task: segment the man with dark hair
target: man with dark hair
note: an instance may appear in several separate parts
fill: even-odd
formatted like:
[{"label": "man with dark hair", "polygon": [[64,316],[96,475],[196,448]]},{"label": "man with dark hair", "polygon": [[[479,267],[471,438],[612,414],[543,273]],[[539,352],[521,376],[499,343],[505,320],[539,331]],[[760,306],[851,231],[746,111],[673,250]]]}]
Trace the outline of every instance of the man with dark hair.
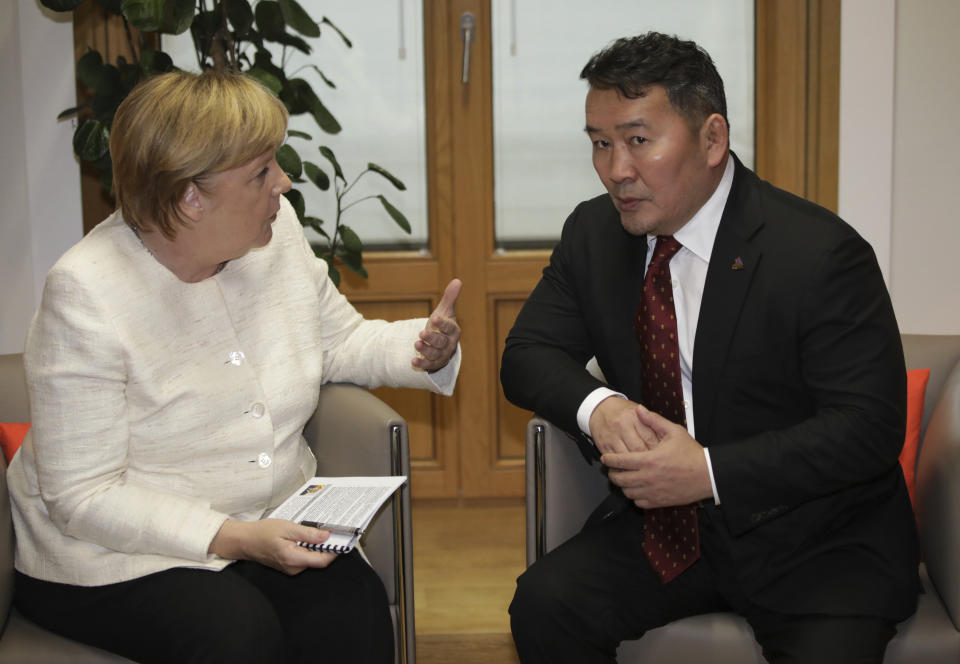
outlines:
[{"label": "man with dark hair", "polygon": [[[880,662],[897,622],[913,614],[919,589],[916,529],[898,457],[905,433],[905,364],[893,309],[872,249],[850,226],[828,211],[761,181],[730,152],[723,84],[709,56],[693,42],[650,33],[617,41],[593,57],[580,75],[587,80],[586,131],[593,145],[593,164],[609,194],[581,203],[569,217],[543,277],[527,301],[507,339],[500,375],[506,396],[515,404],[536,411],[573,435],[583,450],[606,465],[614,489],[579,533],[522,574],[510,610],[515,641],[523,663],[613,662],[618,643],[683,616],[733,610],[748,619],[768,661],[817,663]],[[584,369],[594,356],[604,381]]]}]

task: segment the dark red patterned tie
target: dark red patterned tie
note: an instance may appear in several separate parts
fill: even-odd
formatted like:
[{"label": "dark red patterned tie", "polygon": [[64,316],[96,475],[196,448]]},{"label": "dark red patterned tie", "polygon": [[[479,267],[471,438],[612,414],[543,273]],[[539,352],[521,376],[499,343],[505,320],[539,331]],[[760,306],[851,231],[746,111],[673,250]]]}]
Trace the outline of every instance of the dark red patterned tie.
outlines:
[{"label": "dark red patterned tie", "polygon": [[[659,236],[646,275],[636,323],[637,337],[641,347],[643,403],[649,409],[676,423],[686,425],[683,397],[677,328],[669,263],[682,245],[671,236]],[[673,580],[700,557],[696,504],[682,506],[650,509],[645,511],[643,550],[663,583]]]}]

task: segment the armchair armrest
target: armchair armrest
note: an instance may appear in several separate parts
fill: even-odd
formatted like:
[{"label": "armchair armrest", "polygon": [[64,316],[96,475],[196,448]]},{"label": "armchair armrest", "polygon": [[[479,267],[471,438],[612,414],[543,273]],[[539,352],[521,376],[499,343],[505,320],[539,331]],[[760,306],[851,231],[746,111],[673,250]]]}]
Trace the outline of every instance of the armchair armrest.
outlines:
[{"label": "armchair armrest", "polygon": [[317,474],[333,476],[362,476],[409,475],[409,453],[406,423],[402,417],[381,400],[364,388],[349,384],[326,384],[321,388],[317,408],[304,430],[304,435],[318,462]]},{"label": "armchair armrest", "polygon": [[955,627],[960,631],[960,362],[947,377],[930,418],[922,443],[918,462],[916,504],[922,551],[931,583],[939,595]]},{"label": "armchair armrest", "polygon": [[[563,431],[542,418],[535,416],[528,423],[526,437],[526,520],[535,527],[528,527],[526,547],[528,566],[579,531],[592,511],[609,492],[609,484],[599,462],[587,462],[576,443]],[[548,511],[551,518],[545,518]]]},{"label": "armchair armrest", "polygon": [[[320,388],[318,405],[313,416],[304,428],[304,436],[317,460],[316,474],[322,476],[365,476],[410,475],[409,440],[405,420],[385,403],[364,388],[347,384],[327,384]],[[396,648],[399,662],[415,662],[414,641],[412,539],[409,480],[393,497],[373,520],[362,541],[363,553],[383,581],[390,604],[395,608],[398,627]]]}]

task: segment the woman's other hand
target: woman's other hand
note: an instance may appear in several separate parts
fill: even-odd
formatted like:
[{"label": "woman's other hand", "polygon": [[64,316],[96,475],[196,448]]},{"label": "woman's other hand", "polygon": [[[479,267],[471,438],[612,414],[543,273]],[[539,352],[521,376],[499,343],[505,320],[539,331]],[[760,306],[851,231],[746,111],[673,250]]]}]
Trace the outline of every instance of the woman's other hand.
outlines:
[{"label": "woman's other hand", "polygon": [[419,339],[414,345],[418,355],[412,361],[413,366],[430,372],[439,370],[447,364],[457,347],[461,334],[461,330],[455,316],[455,305],[462,288],[462,282],[458,279],[453,279],[447,286],[440,302],[429,318],[424,330],[420,332]]},{"label": "woman's other hand", "polygon": [[301,525],[283,519],[266,519],[250,522],[245,522],[227,519],[211,543],[208,552],[229,560],[252,560],[292,576],[298,574],[308,567],[324,568],[336,558],[336,554],[310,550],[297,544],[298,541],[316,544],[324,542],[329,536],[329,531]]}]

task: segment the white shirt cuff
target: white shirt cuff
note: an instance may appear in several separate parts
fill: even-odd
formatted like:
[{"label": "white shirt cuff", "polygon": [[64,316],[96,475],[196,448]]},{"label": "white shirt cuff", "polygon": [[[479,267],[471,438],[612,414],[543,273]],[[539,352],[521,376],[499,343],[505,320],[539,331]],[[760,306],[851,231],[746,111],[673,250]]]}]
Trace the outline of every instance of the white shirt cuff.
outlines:
[{"label": "white shirt cuff", "polygon": [[577,412],[577,422],[580,430],[588,436],[591,436],[589,425],[590,418],[592,413],[599,403],[608,397],[613,396],[626,399],[625,395],[604,387],[599,387],[589,394],[580,405]]},{"label": "white shirt cuff", "polygon": [[427,376],[436,388],[435,391],[446,396],[452,396],[458,375],[461,363],[461,347],[459,343],[453,354],[445,366],[433,372],[428,372]]},{"label": "white shirt cuff", "polygon": [[708,468],[713,497],[716,505],[720,505],[720,501],[716,484],[712,467],[712,464],[708,448],[703,448]]}]

